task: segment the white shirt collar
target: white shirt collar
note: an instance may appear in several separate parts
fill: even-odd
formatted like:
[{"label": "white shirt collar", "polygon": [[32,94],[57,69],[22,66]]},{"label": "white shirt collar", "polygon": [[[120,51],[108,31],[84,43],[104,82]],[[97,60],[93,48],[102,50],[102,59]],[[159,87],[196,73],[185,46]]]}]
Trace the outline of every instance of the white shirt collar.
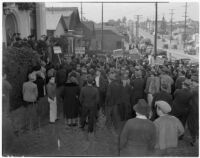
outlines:
[{"label": "white shirt collar", "polygon": [[143,119],[147,119],[147,117],[143,115],[137,115],[136,118]]}]

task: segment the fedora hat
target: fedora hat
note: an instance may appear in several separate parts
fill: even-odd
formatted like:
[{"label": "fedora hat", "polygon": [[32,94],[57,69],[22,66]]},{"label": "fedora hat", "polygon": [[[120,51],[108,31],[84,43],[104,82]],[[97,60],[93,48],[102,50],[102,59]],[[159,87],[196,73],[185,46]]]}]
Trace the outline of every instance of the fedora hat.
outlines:
[{"label": "fedora hat", "polygon": [[138,103],[132,108],[138,113],[142,115],[148,116],[150,111],[150,107],[149,106],[144,99],[139,99]]}]

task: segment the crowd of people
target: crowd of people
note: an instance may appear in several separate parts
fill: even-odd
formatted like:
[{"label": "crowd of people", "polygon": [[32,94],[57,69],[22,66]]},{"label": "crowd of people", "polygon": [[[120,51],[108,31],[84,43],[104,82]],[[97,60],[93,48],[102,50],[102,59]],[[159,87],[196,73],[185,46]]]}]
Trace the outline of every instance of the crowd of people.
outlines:
[{"label": "crowd of people", "polygon": [[122,121],[124,125],[121,129],[119,135],[119,152],[120,156],[149,156],[156,149],[165,149],[178,146],[178,140],[184,139],[184,132],[187,126],[190,132],[191,138],[191,145],[195,145],[195,143],[198,139],[198,71],[198,67],[193,67],[179,63],[168,62],[163,65],[155,65],[153,66],[148,63],[148,58],[144,56],[141,60],[133,60],[126,58],[115,59],[114,57],[103,57],[96,55],[91,56],[85,55],[84,56],[72,57],[70,61],[66,61],[61,64],[53,65],[49,59],[45,61],[41,60],[41,64],[32,68],[28,73],[28,81],[23,84],[23,97],[29,118],[26,124],[31,126],[33,110],[37,111],[39,101],[47,95],[49,123],[54,124],[58,120],[64,118],[67,129],[78,125],[83,131],[88,124],[88,135],[93,135],[95,131],[95,127],[98,119],[98,112],[101,111],[106,118],[105,126],[109,129],[111,126],[115,129],[119,129]]}]

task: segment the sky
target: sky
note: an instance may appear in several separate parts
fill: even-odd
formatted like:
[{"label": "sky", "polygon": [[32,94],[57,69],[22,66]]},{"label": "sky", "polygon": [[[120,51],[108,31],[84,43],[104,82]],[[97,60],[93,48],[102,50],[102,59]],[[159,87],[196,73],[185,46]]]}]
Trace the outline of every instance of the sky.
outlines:
[{"label": "sky", "polygon": [[[104,3],[104,21],[109,21],[107,20],[112,19],[116,20],[125,16],[126,16],[128,21],[130,19],[135,21],[136,19],[136,15],[142,15],[142,17],[140,17],[140,21],[144,21],[148,18],[153,20],[154,18],[155,20],[155,4],[153,3],[116,3],[112,2],[114,3]],[[169,21],[171,17],[170,12],[172,11],[169,9],[174,9],[173,21],[179,21],[184,20],[185,8],[185,3],[181,2],[171,2],[167,3],[158,3],[158,20],[162,20],[163,14],[168,22]],[[82,7],[83,15],[86,19],[91,20],[98,23],[101,22],[101,16],[102,4],[100,3],[82,3]],[[197,2],[188,2],[187,12],[188,18],[190,18],[194,20],[199,20],[199,3]],[[80,3],[62,3],[64,2],[58,3],[51,3],[49,2],[44,4],[48,7],[78,7],[80,15],[81,5]]]}]

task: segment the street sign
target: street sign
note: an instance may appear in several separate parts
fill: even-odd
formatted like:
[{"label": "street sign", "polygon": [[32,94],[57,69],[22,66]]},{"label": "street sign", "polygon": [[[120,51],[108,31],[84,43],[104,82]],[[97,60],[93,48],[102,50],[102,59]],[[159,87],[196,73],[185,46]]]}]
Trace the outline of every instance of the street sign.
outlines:
[{"label": "street sign", "polygon": [[139,53],[135,53],[127,55],[133,60],[139,60],[141,56],[140,55]]},{"label": "street sign", "polygon": [[62,52],[60,46],[54,46],[53,49],[55,54],[61,54]]},{"label": "street sign", "polygon": [[75,54],[85,54],[85,47],[76,47],[75,50]]}]

